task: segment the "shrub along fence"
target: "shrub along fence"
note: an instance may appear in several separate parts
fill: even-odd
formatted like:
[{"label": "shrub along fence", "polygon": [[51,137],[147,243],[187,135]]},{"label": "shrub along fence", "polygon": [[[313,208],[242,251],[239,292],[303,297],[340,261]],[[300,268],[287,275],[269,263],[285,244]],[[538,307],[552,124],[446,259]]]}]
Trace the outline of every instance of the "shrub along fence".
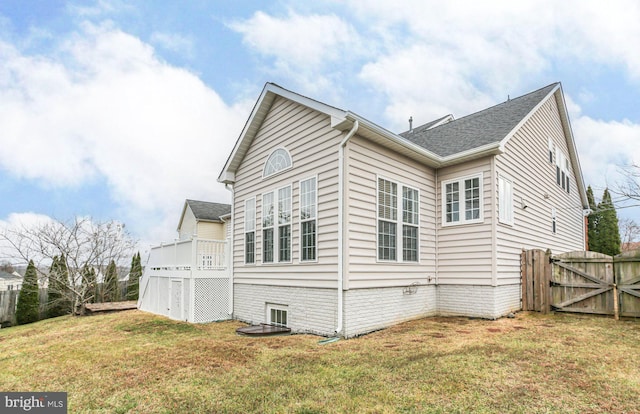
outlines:
[{"label": "shrub along fence", "polygon": [[521,261],[522,285],[522,309],[544,312],[557,311],[612,315],[616,318],[620,316],[640,317],[640,250],[623,253],[614,257],[594,252],[584,251],[571,252],[553,256],[549,250],[530,250],[522,252]]},{"label": "shrub along fence", "polygon": [[[0,292],[0,327],[4,327],[11,326],[16,324],[16,313],[17,301],[20,290],[5,290]],[[39,293],[39,309],[40,319],[46,318],[46,308],[48,292],[48,289],[44,288],[40,288]],[[119,281],[119,300],[123,300],[127,295],[127,282]],[[101,298],[102,284],[98,284],[97,293],[97,297]],[[100,300],[96,300],[95,302],[100,302]]]}]

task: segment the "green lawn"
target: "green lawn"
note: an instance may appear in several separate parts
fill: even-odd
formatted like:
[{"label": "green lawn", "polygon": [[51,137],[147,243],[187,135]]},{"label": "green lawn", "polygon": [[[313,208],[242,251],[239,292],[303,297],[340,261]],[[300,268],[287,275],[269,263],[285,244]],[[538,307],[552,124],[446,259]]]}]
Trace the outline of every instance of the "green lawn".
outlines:
[{"label": "green lawn", "polygon": [[136,311],[80,318],[62,317],[24,326],[0,330],[0,391],[68,391],[70,412],[141,413],[293,412],[298,413],[349,412],[411,412],[572,413],[640,413],[640,322],[561,314],[546,316],[533,313],[519,313],[516,318],[489,321],[460,318],[430,318],[406,323],[358,338],[321,345],[317,336],[299,335],[264,338],[241,337],[235,334],[238,322],[191,325]]}]

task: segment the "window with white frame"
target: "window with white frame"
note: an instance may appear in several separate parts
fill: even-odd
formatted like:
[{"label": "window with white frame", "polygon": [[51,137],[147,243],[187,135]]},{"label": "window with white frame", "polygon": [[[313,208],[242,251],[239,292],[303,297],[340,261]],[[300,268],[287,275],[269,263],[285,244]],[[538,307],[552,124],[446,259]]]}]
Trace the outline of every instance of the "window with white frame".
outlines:
[{"label": "window with white frame", "polygon": [[263,263],[284,262],[289,262],[291,259],[291,186],[287,186],[276,191],[263,194],[263,213],[262,220],[263,228],[262,232],[263,238]]},{"label": "window with white frame", "polygon": [[268,324],[279,326],[288,327],[288,310],[286,306],[280,305],[271,304],[267,304],[267,318]]},{"label": "window with white frame", "polygon": [[245,264],[251,264],[255,263],[255,239],[256,211],[255,198],[245,200],[245,221],[244,225],[245,241]]},{"label": "window with white frame", "polygon": [[569,175],[570,168],[569,159],[565,159],[564,169],[565,173],[566,185],[565,191],[566,189],[567,193],[570,193],[570,173]]},{"label": "window with white frame", "polygon": [[262,259],[263,263],[272,263],[274,260],[274,225],[275,227],[274,212],[275,208],[274,203],[274,192],[263,194],[262,215],[262,247],[263,257]]},{"label": "window with white frame", "polygon": [[553,207],[551,212],[552,220],[552,233],[555,234],[556,234],[557,230],[556,213],[556,209],[554,208]]},{"label": "window with white frame", "polygon": [[317,218],[317,179],[313,177],[300,182],[300,222],[301,254],[300,261],[315,261],[317,258],[316,216]]},{"label": "window with white frame", "polygon": [[552,139],[550,137],[548,140],[548,155],[549,163],[552,164],[554,163],[554,144]]},{"label": "window with white frame", "polygon": [[290,156],[287,150],[283,148],[278,148],[273,151],[270,155],[265,163],[263,174],[263,178],[265,178],[284,170],[288,169],[292,167],[292,161]]},{"label": "window with white frame", "polygon": [[[419,253],[419,193],[416,189],[382,178],[378,178],[378,242],[377,246],[378,254],[378,260],[387,261],[418,262]],[[401,257],[396,253],[400,250],[403,252]],[[401,235],[398,234],[398,228],[402,231]],[[398,193],[399,187],[401,191],[400,197]]]},{"label": "window with white frame", "polygon": [[498,175],[498,182],[499,208],[498,216],[499,222],[504,224],[513,225],[514,221],[513,204],[513,186],[512,181],[501,175]]},{"label": "window with white frame", "polygon": [[291,185],[278,190],[278,260],[281,262],[287,262],[291,260]]},{"label": "window with white frame", "polygon": [[444,226],[458,224],[468,224],[481,222],[483,220],[482,203],[482,174],[474,176],[467,177],[451,180],[442,181],[442,190],[443,216],[442,221]]},{"label": "window with white frame", "polygon": [[556,181],[558,186],[559,186],[568,193],[570,193],[570,166],[569,159],[561,152],[559,148],[556,148]]}]

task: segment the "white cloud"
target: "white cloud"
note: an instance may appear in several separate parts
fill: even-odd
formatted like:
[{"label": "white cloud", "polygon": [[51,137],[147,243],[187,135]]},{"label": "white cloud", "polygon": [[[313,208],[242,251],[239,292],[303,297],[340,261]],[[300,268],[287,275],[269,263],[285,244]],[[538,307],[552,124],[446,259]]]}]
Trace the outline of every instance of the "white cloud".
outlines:
[{"label": "white cloud", "polygon": [[17,177],[35,180],[53,187],[85,184],[97,177],[105,179],[111,196],[122,208],[123,218],[146,239],[160,219],[175,224],[157,233],[172,237],[183,200],[188,197],[227,202],[230,194],[215,181],[251,108],[245,103],[230,106],[193,74],[165,64],[155,56],[153,48],[134,37],[108,25],[96,26],[85,24],[82,30],[65,41],[53,55],[26,55],[10,44],[0,43],[0,109],[1,140],[0,167]]},{"label": "white cloud", "polygon": [[172,33],[152,32],[150,39],[151,42],[163,48],[172,52],[181,54],[187,57],[192,57],[193,55],[194,47],[193,40],[186,36],[176,33]]},{"label": "white cloud", "polygon": [[284,75],[295,83],[298,88],[305,93],[316,94],[336,86],[335,79],[340,66],[345,64],[345,60],[367,53],[358,34],[353,27],[340,17],[333,14],[321,15],[317,14],[303,15],[290,11],[286,17],[278,18],[259,11],[249,19],[242,21],[235,21],[228,24],[229,28],[243,35],[243,43],[259,54],[274,59],[273,67],[266,69],[271,74]]}]

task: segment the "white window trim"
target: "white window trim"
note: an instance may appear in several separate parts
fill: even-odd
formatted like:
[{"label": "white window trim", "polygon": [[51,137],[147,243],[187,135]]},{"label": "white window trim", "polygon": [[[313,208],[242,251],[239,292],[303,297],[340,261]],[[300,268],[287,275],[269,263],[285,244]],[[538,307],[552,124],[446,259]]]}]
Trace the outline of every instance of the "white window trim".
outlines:
[{"label": "white window trim", "polygon": [[[267,229],[272,229],[274,236],[274,242],[275,244],[276,221],[276,211],[277,207],[275,203],[276,202],[275,197],[276,191],[270,191],[262,194],[261,217],[261,259],[260,263],[269,264],[277,263],[276,258],[276,251],[272,252],[274,261],[268,262],[264,262],[265,246],[265,242],[264,231]],[[271,202],[274,204],[272,222],[271,226],[266,226],[264,225],[266,206],[265,201],[265,196],[269,195],[271,193],[272,198]],[[275,250],[275,245],[273,247]]]},{"label": "white window trim", "polygon": [[[260,264],[270,266],[284,264],[291,264],[293,260],[293,186],[290,184],[268,191],[263,194],[273,193],[274,213],[274,222],[273,226],[268,228],[273,228],[273,258],[273,262],[263,262],[263,253],[261,248]],[[290,227],[290,244],[289,261],[279,261],[279,229],[281,226],[279,223],[279,199],[278,195],[279,191],[286,188],[290,188],[289,209],[291,216],[288,224]],[[264,240],[261,236],[261,247],[264,248]],[[264,208],[261,215],[262,220],[264,217]],[[261,227],[261,235],[263,235],[262,231]]]},{"label": "white window trim", "polygon": [[[290,153],[286,148],[282,147],[278,147],[272,150],[264,163],[262,175],[262,179],[264,179],[279,175],[280,174],[293,168],[293,160]],[[266,173],[266,169],[269,162],[274,153],[281,150],[284,151],[289,159],[290,165],[287,167],[280,170],[274,172],[268,175]]]},{"label": "white window trim", "polygon": [[[377,263],[420,264],[421,260],[420,249],[420,232],[421,228],[420,221],[421,194],[420,189],[386,177],[381,175],[376,175],[376,191],[375,195],[376,199],[375,208],[376,234],[376,249],[375,254]],[[384,260],[379,258],[379,220],[394,222],[393,220],[381,219],[379,216],[379,207],[378,203],[379,191],[379,180],[382,179],[396,184],[398,193],[396,196],[396,211],[397,213],[395,222],[396,226],[396,260]],[[402,228],[404,224],[402,216],[403,211],[402,202],[402,188],[404,187],[417,191],[418,195],[418,223],[409,225],[417,227],[417,245],[416,247],[417,261],[403,261],[403,251]]]},{"label": "white window trim", "polygon": [[548,149],[547,158],[549,162],[549,163],[553,165],[555,160],[554,161],[555,145],[552,138],[550,136],[548,139]]},{"label": "white window trim", "polygon": [[[245,214],[243,226],[244,226],[243,231],[243,261],[245,265],[255,265],[256,261],[257,242],[256,231],[257,233],[256,218],[256,197],[252,197],[245,200]],[[254,236],[253,244],[253,248],[254,262],[247,262],[247,251],[246,249],[247,245],[246,240],[246,236],[248,232],[253,232]],[[247,229],[248,205],[250,201],[253,201],[253,230]]]},{"label": "white window trim", "polygon": [[[318,176],[316,175],[311,177],[300,180],[298,184],[299,208],[300,211],[298,215],[299,219],[299,263],[318,263],[318,251],[319,253],[318,244]],[[303,260],[303,244],[302,223],[310,220],[315,220],[316,224],[315,256],[315,259],[311,260]],[[302,182],[307,181],[312,179],[316,180],[315,181],[315,201],[314,199],[315,207],[315,217],[303,220],[302,217]]]},{"label": "white window trim", "polygon": [[[279,326],[289,327],[290,318],[288,317],[290,316],[288,312],[288,306],[284,305],[275,304],[271,303],[267,303],[266,306],[266,320],[268,324],[275,324]],[[283,324],[277,324],[271,321],[271,310],[275,310],[282,311],[286,312],[287,318],[287,324],[281,325]]]},{"label": "white window trim", "polygon": [[[513,226],[515,218],[514,203],[514,181],[509,176],[499,172],[498,177],[498,222],[506,225]],[[501,207],[503,202],[503,191],[500,185],[501,180],[510,185],[510,199],[508,205],[510,206],[511,218],[505,218]]]},{"label": "white window trim", "polygon": [[557,212],[555,207],[553,207],[551,211],[552,221],[552,234],[557,234]]},{"label": "white window trim", "polygon": [[[476,173],[478,174],[469,175],[453,179],[445,180],[441,181],[441,226],[444,227],[484,223],[484,194],[483,173]],[[473,178],[479,178],[479,194],[480,198],[479,211],[479,218],[469,220],[465,220],[466,215],[465,206],[466,202],[465,198],[464,181]],[[459,182],[459,188],[460,196],[459,198],[460,208],[459,212],[460,220],[455,222],[446,222],[446,185],[456,182]]]}]

